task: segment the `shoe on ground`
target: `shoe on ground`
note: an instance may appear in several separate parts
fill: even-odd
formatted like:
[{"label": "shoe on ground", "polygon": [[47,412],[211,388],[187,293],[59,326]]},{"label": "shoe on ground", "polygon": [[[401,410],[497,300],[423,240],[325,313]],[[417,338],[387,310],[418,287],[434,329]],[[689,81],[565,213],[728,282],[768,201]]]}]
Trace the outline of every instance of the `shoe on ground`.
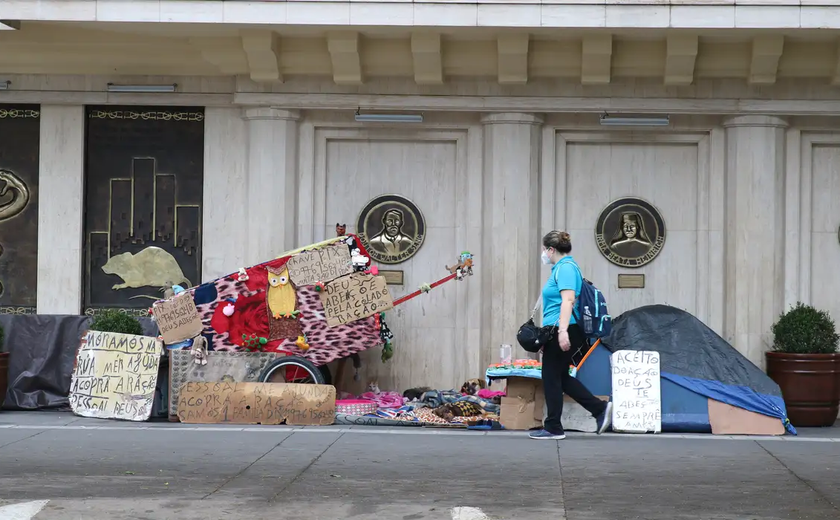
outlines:
[{"label": "shoe on ground", "polygon": [[546,431],[547,430],[541,429],[543,430],[536,431],[529,434],[529,438],[537,440],[561,440],[566,438],[565,433],[559,433],[559,434]]},{"label": "shoe on ground", "polygon": [[605,432],[611,425],[612,418],[613,402],[607,402],[607,405],[604,411],[596,418],[597,434],[601,434]]}]

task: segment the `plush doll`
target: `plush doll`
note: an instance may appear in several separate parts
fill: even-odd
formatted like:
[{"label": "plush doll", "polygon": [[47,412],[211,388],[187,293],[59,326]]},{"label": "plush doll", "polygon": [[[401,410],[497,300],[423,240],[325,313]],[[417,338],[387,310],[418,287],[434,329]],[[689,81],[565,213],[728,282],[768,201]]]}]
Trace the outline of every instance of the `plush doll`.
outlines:
[{"label": "plush doll", "polygon": [[202,365],[207,365],[208,346],[206,338],[200,335],[193,339],[193,343],[190,352],[194,359],[195,364]]},{"label": "plush doll", "polygon": [[357,269],[365,269],[369,261],[369,258],[361,254],[361,250],[358,248],[354,248],[351,252],[351,259],[353,266]]}]

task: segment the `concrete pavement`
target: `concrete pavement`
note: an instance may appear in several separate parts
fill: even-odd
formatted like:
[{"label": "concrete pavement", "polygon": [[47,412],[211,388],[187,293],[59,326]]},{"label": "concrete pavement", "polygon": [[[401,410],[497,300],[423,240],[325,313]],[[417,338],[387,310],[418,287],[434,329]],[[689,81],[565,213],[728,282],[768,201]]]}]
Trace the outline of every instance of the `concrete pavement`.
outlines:
[{"label": "concrete pavement", "polygon": [[[571,434],[563,441],[531,441],[521,432],[470,432],[440,429],[345,427],[295,428],[276,426],[198,426],[161,422],[137,423],[79,418],[69,413],[43,412],[16,413],[0,412],[0,520],[41,520],[202,519],[334,519],[467,520],[492,519],[647,520],[698,519],[731,520],[840,519],[840,430],[834,428],[803,432],[799,437],[759,438],[676,435]],[[36,500],[47,500],[36,513],[15,517],[24,507],[34,511]]]}]

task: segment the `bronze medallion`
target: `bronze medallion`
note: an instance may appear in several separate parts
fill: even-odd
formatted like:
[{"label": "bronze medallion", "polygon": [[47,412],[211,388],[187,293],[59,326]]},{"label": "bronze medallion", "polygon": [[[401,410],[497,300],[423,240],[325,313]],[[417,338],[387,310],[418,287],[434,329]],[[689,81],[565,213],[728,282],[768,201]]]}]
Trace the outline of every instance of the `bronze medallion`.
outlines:
[{"label": "bronze medallion", "polygon": [[367,203],[360,213],[357,220],[357,233],[372,260],[385,264],[398,264],[406,261],[415,255],[424,242],[426,227],[424,218],[418,207],[411,200],[399,195],[388,194],[378,196]]},{"label": "bronze medallion", "polygon": [[595,235],[597,246],[604,257],[613,264],[623,267],[638,268],[650,263],[661,251],[665,243],[666,233],[664,222],[658,210],[648,202],[634,197],[625,197],[612,202],[601,212],[596,226]]}]

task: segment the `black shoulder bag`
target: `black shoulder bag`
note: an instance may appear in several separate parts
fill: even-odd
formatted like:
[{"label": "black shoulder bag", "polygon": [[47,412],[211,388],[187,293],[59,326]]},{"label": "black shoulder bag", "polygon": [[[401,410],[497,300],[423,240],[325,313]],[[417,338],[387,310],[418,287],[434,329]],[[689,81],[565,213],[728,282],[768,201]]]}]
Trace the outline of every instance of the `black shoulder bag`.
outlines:
[{"label": "black shoulder bag", "polygon": [[557,327],[540,327],[535,325],[534,317],[539,306],[542,298],[540,295],[528,321],[521,325],[517,334],[517,340],[521,347],[525,350],[532,353],[536,353],[555,338]]}]

